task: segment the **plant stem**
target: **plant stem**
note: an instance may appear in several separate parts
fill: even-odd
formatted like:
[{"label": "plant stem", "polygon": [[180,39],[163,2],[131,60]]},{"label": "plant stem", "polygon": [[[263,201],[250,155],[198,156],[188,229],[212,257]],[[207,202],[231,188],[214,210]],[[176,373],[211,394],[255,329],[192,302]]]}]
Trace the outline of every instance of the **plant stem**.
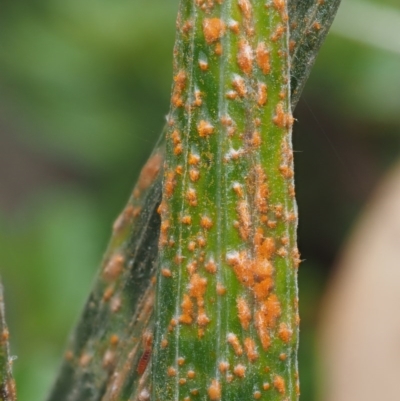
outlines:
[{"label": "plant stem", "polygon": [[162,217],[159,256],[158,294],[156,304],[156,332],[153,365],[154,400],[176,400],[197,395],[214,400],[242,400],[252,396],[256,399],[296,399],[298,394],[297,353],[298,326],[297,271],[299,255],[296,245],[297,210],[294,198],[293,159],[291,144],[290,70],[289,63],[288,16],[286,2],[279,0],[268,2],[242,0],[206,1],[182,0],[177,22],[178,32],[174,53],[174,86],[168,124],[163,196],[160,211]]}]

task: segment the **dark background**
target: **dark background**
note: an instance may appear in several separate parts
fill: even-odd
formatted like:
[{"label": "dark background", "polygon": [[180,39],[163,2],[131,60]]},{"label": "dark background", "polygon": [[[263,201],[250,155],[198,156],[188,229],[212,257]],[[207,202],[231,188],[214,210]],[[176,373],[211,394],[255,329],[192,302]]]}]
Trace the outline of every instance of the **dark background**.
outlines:
[{"label": "dark background", "polygon": [[[161,131],[168,108],[172,75],[172,52],[177,0],[23,0],[17,1],[5,0],[0,15],[0,271],[5,283],[7,316],[11,332],[12,354],[19,357],[13,364],[21,401],[43,399],[55,375],[68,333],[77,319],[106,246],[112,223],[126,201],[140,169]],[[299,246],[305,261],[299,270],[302,322],[300,362],[303,401],[314,401],[319,378],[315,340],[321,298],[334,272],[332,268],[357,218],[384,174],[399,159],[400,141],[400,46],[396,47],[400,33],[400,26],[384,20],[385,11],[400,16],[398,0],[375,0],[384,14],[369,13],[363,7],[364,1],[346,0],[323,47],[295,113],[294,146],[296,153],[296,178],[300,220]],[[364,27],[392,32],[391,40],[379,42],[363,34]],[[359,11],[349,29],[349,5]]]}]

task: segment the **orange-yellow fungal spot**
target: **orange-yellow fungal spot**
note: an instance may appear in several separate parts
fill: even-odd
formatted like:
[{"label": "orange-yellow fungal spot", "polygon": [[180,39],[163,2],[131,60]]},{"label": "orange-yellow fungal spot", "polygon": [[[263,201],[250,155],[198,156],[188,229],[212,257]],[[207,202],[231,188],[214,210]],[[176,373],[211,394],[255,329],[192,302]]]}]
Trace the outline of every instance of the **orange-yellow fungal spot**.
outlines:
[{"label": "orange-yellow fungal spot", "polygon": [[119,311],[122,305],[121,298],[119,297],[115,297],[111,300],[110,307],[110,308],[113,313],[115,313]]},{"label": "orange-yellow fungal spot", "polygon": [[256,399],[256,400],[260,399],[262,394],[261,393],[260,391],[255,391],[253,394],[254,399]]},{"label": "orange-yellow fungal spot", "polygon": [[267,201],[269,193],[267,183],[267,178],[263,168],[259,163],[254,168],[250,177],[252,177],[252,183],[255,188],[255,203],[257,208],[260,213],[267,213],[268,207]]},{"label": "orange-yellow fungal spot", "polygon": [[250,232],[251,223],[251,219],[248,202],[244,200],[241,200],[238,202],[237,211],[239,219],[239,227],[238,227],[240,235],[243,240],[247,240],[249,238]]},{"label": "orange-yellow fungal spot", "polygon": [[86,353],[83,353],[80,358],[79,361],[79,365],[82,367],[87,367],[89,364],[92,358],[92,356]]},{"label": "orange-yellow fungal spot", "polygon": [[228,25],[229,29],[235,34],[238,34],[240,32],[239,23],[237,21],[231,20]]},{"label": "orange-yellow fungal spot", "polygon": [[199,247],[204,247],[206,246],[207,242],[205,238],[201,236],[200,236],[198,237],[197,238],[197,243]]},{"label": "orange-yellow fungal spot", "polygon": [[182,154],[183,150],[182,144],[179,144],[175,146],[174,149],[174,153],[175,155],[179,155]]},{"label": "orange-yellow fungal spot", "polygon": [[193,28],[193,22],[191,20],[187,20],[187,22],[186,20],[182,26],[182,31],[185,35],[186,34]]},{"label": "orange-yellow fungal spot", "polygon": [[238,338],[235,334],[231,333],[229,333],[227,337],[227,341],[232,347],[235,353],[235,354],[239,356],[243,354],[243,350]]},{"label": "orange-yellow fungal spot", "polygon": [[248,330],[251,320],[251,311],[249,306],[247,302],[243,297],[239,297],[237,300],[237,304],[238,316],[240,323],[243,329]]},{"label": "orange-yellow fungal spot", "polygon": [[273,118],[273,123],[279,127],[281,128],[285,128],[285,127],[289,128],[293,123],[293,117],[288,112],[287,115],[284,111],[284,107],[282,102],[279,102],[277,106],[276,107],[275,115]]},{"label": "orange-yellow fungal spot", "polygon": [[114,255],[105,266],[104,270],[103,271],[103,275],[104,279],[108,281],[112,281],[118,278],[120,275],[122,273],[125,261],[124,257],[121,255]]},{"label": "orange-yellow fungal spot", "polygon": [[257,96],[257,103],[260,107],[265,105],[266,104],[268,99],[267,90],[267,85],[264,83],[258,83]]},{"label": "orange-yellow fungal spot", "polygon": [[72,351],[68,350],[69,351],[66,351],[64,356],[65,360],[70,362],[71,361],[74,359],[74,355]]},{"label": "orange-yellow fungal spot", "polygon": [[175,85],[174,88],[172,98],[172,102],[175,107],[182,107],[184,103],[182,96],[184,89],[186,85],[186,81],[187,77],[185,71],[182,70],[178,72],[178,73],[174,78]]},{"label": "orange-yellow fungal spot", "polygon": [[283,176],[288,179],[292,178],[294,176],[294,172],[292,168],[284,164],[279,167],[279,169],[280,171]]},{"label": "orange-yellow fungal spot", "polygon": [[256,283],[253,288],[255,298],[259,301],[263,300],[264,299],[269,295],[270,291],[273,286],[273,282],[272,277],[269,276],[260,282]]},{"label": "orange-yellow fungal spot", "polygon": [[184,378],[180,378],[179,380],[179,384],[182,385],[186,384],[186,379]]},{"label": "orange-yellow fungal spot", "polygon": [[198,165],[200,161],[200,156],[196,154],[192,153],[190,153],[189,156],[188,161],[189,165]]},{"label": "orange-yellow fungal spot", "polygon": [[299,266],[301,262],[299,250],[296,248],[294,248],[294,250],[292,252],[293,263],[295,268],[297,269]]},{"label": "orange-yellow fungal spot", "polygon": [[321,29],[321,25],[320,23],[316,21],[315,23],[314,21],[313,28],[317,31],[319,31]]},{"label": "orange-yellow fungal spot", "polygon": [[179,321],[184,324],[191,324],[193,321],[193,307],[194,307],[193,303],[190,298],[187,294],[183,294],[183,301],[181,304],[182,313],[180,317],[179,316]]},{"label": "orange-yellow fungal spot", "polygon": [[230,366],[228,362],[224,361],[221,361],[218,366],[220,372],[223,373],[227,372],[229,370],[229,366]]},{"label": "orange-yellow fungal spot", "polygon": [[203,216],[200,223],[202,228],[209,230],[212,228],[213,224],[212,220],[207,216]]},{"label": "orange-yellow fungal spot", "polygon": [[[274,32],[273,32],[271,36],[271,40],[274,42],[278,41],[282,37],[286,30],[286,28],[282,25],[278,25]],[[281,57],[282,57],[283,53],[277,54]]]},{"label": "orange-yellow fungal spot", "polygon": [[270,384],[266,382],[264,383],[263,384],[263,389],[265,390],[269,390],[270,388]]},{"label": "orange-yellow fungal spot", "polygon": [[194,100],[193,105],[197,107],[201,106],[202,104],[202,93],[198,90],[196,90],[194,94]]},{"label": "orange-yellow fungal spot", "polygon": [[286,257],[288,253],[286,249],[284,247],[280,247],[282,248],[279,248],[276,252],[277,255],[281,257]]},{"label": "orange-yellow fungal spot", "polygon": [[190,241],[188,245],[188,250],[192,252],[194,252],[196,248],[196,243],[194,241]]},{"label": "orange-yellow fungal spot", "polygon": [[119,337],[117,335],[113,334],[112,336],[111,334],[110,341],[110,345],[114,346],[118,345],[119,341]]},{"label": "orange-yellow fungal spot", "polygon": [[187,377],[190,379],[194,379],[196,376],[196,374],[193,370],[189,370],[187,373]]},{"label": "orange-yellow fungal spot", "polygon": [[235,90],[231,90],[227,92],[225,96],[226,96],[227,99],[231,100],[235,100],[238,96],[238,92],[234,91]]},{"label": "orange-yellow fungal spot", "polygon": [[262,142],[260,133],[258,131],[254,131],[250,140],[250,143],[252,147],[256,147],[255,148],[260,146]]},{"label": "orange-yellow fungal spot", "polygon": [[246,367],[244,365],[240,364],[239,364],[234,367],[233,372],[236,376],[240,378],[244,378],[245,376],[246,371]]},{"label": "orange-yellow fungal spot", "polygon": [[284,378],[278,375],[277,374],[274,378],[273,383],[275,389],[281,394],[285,394],[285,382]]},{"label": "orange-yellow fungal spot", "polygon": [[291,331],[286,323],[281,323],[279,327],[279,329],[278,334],[280,339],[285,343],[289,343],[291,339],[293,333],[292,330]]},{"label": "orange-yellow fungal spot", "polygon": [[238,0],[238,4],[243,15],[245,19],[250,20],[251,18],[252,11],[252,7],[250,1],[248,0]]},{"label": "orange-yellow fungal spot", "polygon": [[202,71],[206,71],[208,68],[208,62],[204,60],[199,60],[198,65],[199,63],[199,67]]},{"label": "orange-yellow fungal spot", "polygon": [[106,288],[103,294],[103,300],[104,302],[108,302],[111,298],[114,292],[114,287],[112,286],[110,286]]},{"label": "orange-yellow fungal spot", "polygon": [[285,361],[287,359],[287,355],[285,353],[281,353],[279,356],[279,358],[281,361]]},{"label": "orange-yellow fungal spot", "polygon": [[199,313],[198,317],[197,318],[197,322],[199,326],[205,326],[211,321],[205,313]]},{"label": "orange-yellow fungal spot", "polygon": [[217,401],[221,399],[221,387],[219,381],[214,379],[208,389],[208,395],[211,401]]},{"label": "orange-yellow fungal spot", "polygon": [[115,365],[115,352],[110,350],[107,350],[104,355],[103,358],[102,362],[102,366],[104,369],[111,370]]},{"label": "orange-yellow fungal spot", "polygon": [[243,192],[243,188],[242,185],[238,183],[234,183],[233,185],[233,189],[237,196],[240,196],[238,197],[242,198],[244,194]]},{"label": "orange-yellow fungal spot", "polygon": [[277,225],[276,221],[269,221],[268,220],[267,225],[270,229],[275,229]]},{"label": "orange-yellow fungal spot", "polygon": [[217,266],[214,260],[212,259],[211,259],[206,263],[205,268],[209,273],[214,274],[217,272]]},{"label": "orange-yellow fungal spot", "polygon": [[269,74],[271,69],[270,60],[270,54],[264,42],[260,42],[257,46],[256,53],[256,59],[258,67],[259,67],[264,74]]},{"label": "orange-yellow fungal spot", "polygon": [[204,120],[201,120],[197,126],[197,130],[200,137],[204,138],[209,136],[210,135],[214,132],[214,127],[208,122]]},{"label": "orange-yellow fungal spot", "polygon": [[217,42],[215,46],[214,51],[217,56],[221,56],[223,52],[222,44],[219,42]]},{"label": "orange-yellow fungal spot", "polygon": [[289,43],[289,49],[290,53],[293,53],[295,49],[296,45],[296,41],[292,40],[290,40]]},{"label": "orange-yellow fungal spot", "polygon": [[249,338],[245,338],[244,342],[244,346],[247,357],[251,363],[258,359],[258,355],[255,342],[253,339]]},{"label": "orange-yellow fungal spot", "polygon": [[281,239],[282,245],[287,245],[289,242],[289,238],[287,237],[282,237]]},{"label": "orange-yellow fungal spot", "polygon": [[198,180],[200,176],[200,174],[199,170],[193,168],[189,170],[189,177],[192,182],[194,182],[198,181]]},{"label": "orange-yellow fungal spot", "polygon": [[217,290],[217,294],[221,296],[226,294],[226,289],[221,283],[217,283],[216,290]]},{"label": "orange-yellow fungal spot", "polygon": [[285,0],[273,0],[274,6],[279,12],[285,11],[286,4]]},{"label": "orange-yellow fungal spot", "polygon": [[246,74],[250,74],[252,71],[253,65],[252,67],[253,59],[253,52],[251,47],[248,41],[244,39],[242,39],[239,43],[239,48],[237,56],[237,62],[239,66],[240,69]]},{"label": "orange-yellow fungal spot", "polygon": [[203,20],[203,31],[205,39],[208,44],[210,44],[216,41],[221,38],[224,34],[226,29],[226,25],[225,24],[221,19],[217,18],[207,18]]},{"label": "orange-yellow fungal spot", "polygon": [[189,285],[190,296],[196,298],[197,298],[198,302],[199,300],[203,300],[204,295],[206,291],[207,283],[207,279],[203,277],[196,273],[191,278]]},{"label": "orange-yellow fungal spot", "polygon": [[167,171],[165,175],[164,194],[165,192],[166,197],[169,198],[172,196],[176,185],[175,172],[173,171]]},{"label": "orange-yellow fungal spot", "polygon": [[169,366],[167,370],[167,374],[169,377],[173,377],[176,376],[177,372],[175,368],[171,366],[170,367]]},{"label": "orange-yellow fungal spot", "polygon": [[161,271],[161,272],[163,276],[168,278],[172,277],[172,274],[171,270],[167,268],[163,268]]},{"label": "orange-yellow fungal spot", "polygon": [[247,93],[247,91],[244,79],[238,75],[236,75],[233,80],[232,83],[233,88],[235,89],[237,94],[241,97],[245,97]]},{"label": "orange-yellow fungal spot", "polygon": [[160,246],[164,246],[167,245],[168,241],[167,236],[168,238],[168,231],[170,227],[170,223],[169,220],[163,220],[161,223],[160,231],[159,244]]},{"label": "orange-yellow fungal spot", "polygon": [[189,188],[186,194],[186,198],[190,206],[197,206],[198,201],[197,200],[197,194],[195,189],[193,188]]},{"label": "orange-yellow fungal spot", "polygon": [[138,197],[142,191],[148,188],[153,182],[160,170],[163,159],[162,155],[160,153],[156,153],[151,156],[142,169],[134,193],[134,197]]},{"label": "orange-yellow fungal spot", "polygon": [[186,215],[182,217],[181,221],[182,223],[187,225],[191,225],[192,221],[192,220],[191,216],[187,215]]},{"label": "orange-yellow fungal spot", "polygon": [[165,338],[161,340],[161,346],[164,350],[168,345],[168,340],[166,340]]}]

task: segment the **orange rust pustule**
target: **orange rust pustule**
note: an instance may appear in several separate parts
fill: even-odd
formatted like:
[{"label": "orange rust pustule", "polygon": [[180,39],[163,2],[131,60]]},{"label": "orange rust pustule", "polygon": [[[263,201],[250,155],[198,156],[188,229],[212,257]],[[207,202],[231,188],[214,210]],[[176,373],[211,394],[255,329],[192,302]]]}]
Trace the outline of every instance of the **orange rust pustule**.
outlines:
[{"label": "orange rust pustule", "polygon": [[243,98],[244,97],[247,95],[247,90],[244,79],[242,77],[238,76],[236,76],[233,81],[232,84],[232,85],[236,91],[236,94]]},{"label": "orange rust pustule", "polygon": [[256,164],[253,168],[249,177],[249,185],[255,188],[255,204],[257,209],[260,213],[265,214],[268,212],[268,200],[269,192],[267,182],[267,177],[265,172],[263,168],[260,164]]},{"label": "orange rust pustule", "polygon": [[196,190],[194,188],[190,188],[187,190],[186,197],[186,198],[190,206],[197,206],[197,202],[198,203]]},{"label": "orange rust pustule", "polygon": [[270,60],[270,54],[264,42],[260,42],[257,46],[256,53],[256,59],[258,67],[260,68],[264,75],[265,74],[269,74],[271,69]]},{"label": "orange rust pustule", "polygon": [[264,106],[267,102],[268,98],[267,85],[264,83],[258,83],[257,88],[257,103],[260,107]]},{"label": "orange rust pustule", "polygon": [[200,223],[202,227],[208,230],[210,230],[212,228],[213,224],[212,220],[207,216],[203,216]]},{"label": "orange rust pustule", "polygon": [[120,275],[122,273],[125,261],[124,257],[118,254],[113,256],[105,266],[103,272],[103,278],[108,281],[112,281],[117,279]]},{"label": "orange rust pustule", "polygon": [[218,380],[214,379],[208,389],[208,395],[211,401],[217,401],[221,399],[221,386]]},{"label": "orange rust pustule", "polygon": [[294,119],[293,118],[290,113],[285,113],[284,111],[284,107],[282,102],[279,102],[276,108],[275,116],[273,118],[273,123],[279,127],[282,128],[290,128],[293,124]]},{"label": "orange rust pustule", "polygon": [[278,25],[274,32],[272,33],[271,38],[272,41],[275,42],[282,38],[284,33],[285,33],[286,29],[283,25]]},{"label": "orange rust pustule", "polygon": [[214,133],[214,127],[208,122],[204,120],[201,120],[197,126],[197,130],[200,137],[205,138]]},{"label": "orange rust pustule", "polygon": [[247,302],[243,297],[239,297],[237,300],[238,317],[241,324],[244,330],[248,330],[251,320],[251,310]]},{"label": "orange rust pustule", "polygon": [[187,294],[183,294],[183,301],[181,304],[182,313],[179,319],[180,322],[186,324],[192,324],[193,320],[193,307],[194,307],[193,303],[190,298]]},{"label": "orange rust pustule", "polygon": [[227,337],[227,341],[232,347],[235,353],[235,354],[239,356],[243,354],[243,349],[238,338],[235,334],[231,333],[229,333]]},{"label": "orange rust pustule", "polygon": [[184,89],[185,89],[187,77],[185,71],[182,70],[178,72],[178,73],[174,78],[175,85],[174,88],[172,96],[172,102],[175,107],[182,107],[184,104],[182,97]]},{"label": "orange rust pustule", "polygon": [[193,168],[189,170],[189,177],[192,182],[194,182],[198,181],[200,177],[200,173],[198,169]]},{"label": "orange rust pustule", "polygon": [[211,259],[205,264],[205,268],[209,273],[214,274],[217,272],[217,266],[214,260],[212,259]]},{"label": "orange rust pustule", "polygon": [[159,241],[159,245],[160,247],[165,246],[168,244],[168,233],[170,226],[170,221],[168,220],[163,220],[161,223],[160,234]]},{"label": "orange rust pustule", "polygon": [[161,154],[157,152],[150,157],[142,169],[138,179],[137,188],[142,191],[148,188],[154,181],[156,177],[160,170],[162,164],[163,158]]},{"label": "orange rust pustule", "polygon": [[173,171],[167,171],[165,174],[164,192],[167,198],[170,198],[173,194],[176,185],[175,172]]},{"label": "orange rust pustule", "polygon": [[253,65],[253,52],[251,47],[248,41],[244,39],[242,39],[239,43],[239,49],[237,55],[237,62],[239,66],[239,67],[244,73],[249,75],[252,71]]},{"label": "orange rust pustule", "polygon": [[250,362],[253,362],[258,359],[258,355],[255,342],[253,339],[248,337],[249,338],[245,338],[244,342],[244,346],[246,354]]},{"label": "orange rust pustule", "polygon": [[278,375],[277,374],[274,378],[273,383],[275,389],[281,394],[285,394],[286,391],[285,386],[285,382],[284,378]]},{"label": "orange rust pustule", "polygon": [[249,238],[251,225],[251,219],[248,202],[245,200],[240,200],[238,203],[237,207],[237,211],[239,219],[239,223],[240,223],[238,227],[240,235],[243,240],[247,240]]},{"label": "orange rust pustule", "polygon": [[244,378],[245,376],[246,371],[246,367],[244,365],[240,364],[239,364],[234,367],[233,372],[236,376],[240,378]]},{"label": "orange rust pustule", "polygon": [[226,25],[225,24],[221,19],[217,18],[207,18],[203,20],[203,31],[205,39],[208,44],[210,44],[216,41],[221,38],[224,34],[226,29]]}]

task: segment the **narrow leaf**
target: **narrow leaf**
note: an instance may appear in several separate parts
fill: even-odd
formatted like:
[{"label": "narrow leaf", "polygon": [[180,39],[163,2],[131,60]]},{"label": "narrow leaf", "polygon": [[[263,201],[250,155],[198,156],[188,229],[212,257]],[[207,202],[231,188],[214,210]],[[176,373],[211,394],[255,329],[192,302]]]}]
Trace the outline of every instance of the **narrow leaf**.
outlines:
[{"label": "narrow leaf", "polygon": [[12,374],[12,360],[10,356],[9,347],[9,333],[6,322],[5,317],[4,297],[3,290],[3,286],[0,281],[0,401],[16,401],[16,392],[15,383]]}]

